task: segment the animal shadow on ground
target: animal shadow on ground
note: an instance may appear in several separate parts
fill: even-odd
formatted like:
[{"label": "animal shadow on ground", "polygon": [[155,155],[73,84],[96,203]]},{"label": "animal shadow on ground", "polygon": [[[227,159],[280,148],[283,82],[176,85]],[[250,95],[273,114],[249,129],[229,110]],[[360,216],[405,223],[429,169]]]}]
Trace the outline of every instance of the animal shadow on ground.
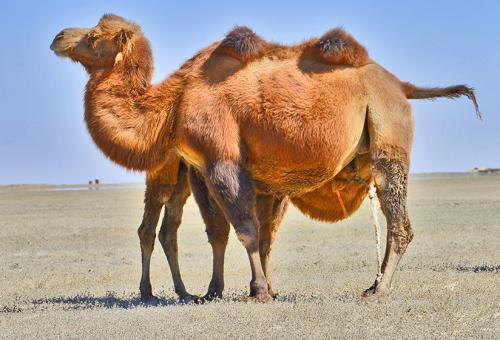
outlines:
[{"label": "animal shadow on ground", "polygon": [[500,273],[500,265],[496,265],[496,266],[492,265],[488,265],[468,266],[464,266],[460,265],[456,267],[456,271],[463,272],[484,273]]},{"label": "animal shadow on ground", "polygon": [[[11,314],[26,312],[44,311],[50,309],[59,309],[67,311],[97,309],[130,309],[140,307],[147,307],[181,306],[188,304],[192,304],[195,302],[186,303],[180,302],[177,298],[161,296],[155,297],[145,302],[141,300],[139,296],[135,294],[128,295],[124,294],[118,294],[114,292],[108,292],[103,296],[98,296],[88,293],[84,293],[73,296],[63,296],[36,298],[37,299],[17,297],[14,302],[6,305],[0,306],[0,313]],[[277,303],[290,303],[307,302],[320,303],[324,300],[319,296],[315,295],[285,294],[280,294],[273,300]],[[207,303],[227,303],[242,302],[245,294],[239,291],[230,292],[224,298],[215,300]],[[339,297],[340,301],[351,300],[355,297],[345,294]]]},{"label": "animal shadow on ground", "polygon": [[500,273],[500,265],[488,265],[490,264],[472,265],[469,266],[465,265],[458,265],[450,263],[445,263],[437,265],[431,267],[431,270],[438,272],[451,271],[455,271],[461,273]]},{"label": "animal shadow on ground", "polygon": [[128,309],[138,307],[156,307],[176,305],[184,305],[177,298],[163,297],[155,297],[145,302],[140,299],[140,297],[134,294],[127,296],[120,296],[113,292],[107,292],[105,296],[97,296],[86,293],[80,295],[70,296],[48,297],[33,299],[25,299],[19,298],[12,304],[0,306],[0,313],[19,313],[27,310],[32,311],[42,311],[51,308],[60,308],[64,310],[79,310],[103,308],[108,309],[118,308],[121,309]]}]

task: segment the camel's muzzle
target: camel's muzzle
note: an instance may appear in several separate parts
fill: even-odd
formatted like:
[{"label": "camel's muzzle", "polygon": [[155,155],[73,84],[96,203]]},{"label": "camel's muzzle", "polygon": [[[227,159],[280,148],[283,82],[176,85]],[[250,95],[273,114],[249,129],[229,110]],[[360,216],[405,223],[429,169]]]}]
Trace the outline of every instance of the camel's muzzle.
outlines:
[{"label": "camel's muzzle", "polygon": [[56,54],[60,56],[65,56],[64,52],[66,52],[71,49],[75,47],[85,35],[87,31],[86,29],[76,28],[69,28],[63,30],[56,35],[53,41],[50,46],[50,49]]}]

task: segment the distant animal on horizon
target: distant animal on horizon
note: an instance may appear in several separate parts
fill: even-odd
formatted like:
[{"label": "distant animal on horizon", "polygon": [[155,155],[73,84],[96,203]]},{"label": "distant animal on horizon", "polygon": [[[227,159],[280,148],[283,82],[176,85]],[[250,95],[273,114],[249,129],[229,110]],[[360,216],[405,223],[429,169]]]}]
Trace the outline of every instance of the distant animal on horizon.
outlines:
[{"label": "distant animal on horizon", "polygon": [[[344,218],[357,209],[366,195],[370,184],[375,186],[387,224],[387,242],[381,278],[362,294],[366,299],[381,299],[389,294],[394,271],[413,236],[406,205],[409,163],[414,131],[412,111],[408,99],[468,96],[478,108],[473,90],[464,85],[441,88],[422,88],[401,81],[370,59],[365,49],[343,30],[334,29],[322,36],[294,46],[285,46],[265,41],[248,28],[236,28],[224,40],[216,42],[197,53],[164,81],[156,85],[151,84],[153,64],[150,46],[139,26],[115,15],[104,15],[95,27],[65,29],[56,36],[51,46],[55,53],[81,63],[90,75],[85,94],[85,121],[95,144],[112,160],[128,168],[159,175],[164,164],[179,163],[175,185],[187,177],[205,222],[209,241],[213,248],[213,274],[206,298],[222,295],[224,257],[230,222],[247,251],[252,273],[250,296],[259,302],[270,301],[269,254],[279,223],[270,228],[259,226],[259,202],[280,222],[287,196],[300,209],[313,218],[332,220]],[[143,275],[149,275],[149,261],[154,241],[154,225],[139,230],[143,255]],[[167,253],[172,249],[172,259],[177,258],[176,239],[172,231],[170,242],[162,241]],[[179,189],[181,193],[168,198],[182,197],[177,206],[182,208],[188,191]],[[350,199],[339,199],[339,190],[345,190]],[[172,275],[178,275],[178,269],[171,265]]]}]

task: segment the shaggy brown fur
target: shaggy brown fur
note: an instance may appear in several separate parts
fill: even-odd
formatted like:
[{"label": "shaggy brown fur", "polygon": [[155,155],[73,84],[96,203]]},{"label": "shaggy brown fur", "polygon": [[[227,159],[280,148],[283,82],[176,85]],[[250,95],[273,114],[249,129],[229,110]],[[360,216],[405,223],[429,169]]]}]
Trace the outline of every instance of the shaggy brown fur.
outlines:
[{"label": "shaggy brown fur", "polygon": [[312,52],[317,54],[318,58],[322,59],[326,62],[334,64],[358,67],[365,65],[371,62],[371,61],[365,48],[360,44],[349,34],[340,28],[335,28],[326,33],[314,42],[311,43],[311,47],[306,52]]},{"label": "shaggy brown fur", "polygon": [[216,53],[224,53],[243,62],[247,62],[259,58],[269,49],[271,45],[262,39],[250,29],[248,27],[240,26],[235,28],[221,41],[216,50]]},{"label": "shaggy brown fur", "polygon": [[358,157],[340,172],[334,178],[317,189],[299,196],[292,197],[291,201],[302,212],[314,219],[331,222],[336,222],[348,217],[357,210],[367,195],[369,183],[373,182],[371,170],[371,164],[368,155],[366,154]]},{"label": "shaggy brown fur", "polygon": [[[254,192],[261,187],[279,197],[297,197],[320,188],[335,178],[360,152],[367,132],[369,137],[369,152],[374,182],[382,198],[397,195],[393,200],[382,199],[382,207],[389,224],[399,224],[404,216],[393,217],[403,210],[392,210],[393,202],[405,202],[406,182],[396,182],[397,178],[405,178],[407,172],[396,178],[390,173],[392,167],[376,166],[381,154],[392,164],[399,164],[401,169],[408,169],[413,136],[413,117],[402,82],[373,61],[354,68],[357,58],[363,59],[363,53],[354,53],[354,58],[344,58],[351,64],[335,65],[325,58],[318,58],[308,51],[315,48],[329,56],[339,49],[330,47],[337,41],[319,43],[316,39],[297,46],[276,46],[243,65],[236,58],[218,58],[216,51],[221,42],[215,43],[201,51],[161,84],[151,86],[152,58],[148,42],[138,27],[119,17],[107,15],[92,29],[68,29],[57,35],[51,47],[56,53],[82,63],[90,74],[85,97],[85,116],[89,131],[97,144],[112,160],[130,168],[150,170],[162,165],[170,148],[175,148],[185,161],[201,175],[209,192],[226,218],[234,227],[247,252],[252,272],[251,293],[258,301],[269,301],[270,295],[260,256],[258,234],[259,226]],[[381,285],[371,291],[372,296],[379,297],[387,292],[403,248],[393,231],[401,228],[389,229],[384,271]],[[220,77],[208,64],[220,66]]]}]

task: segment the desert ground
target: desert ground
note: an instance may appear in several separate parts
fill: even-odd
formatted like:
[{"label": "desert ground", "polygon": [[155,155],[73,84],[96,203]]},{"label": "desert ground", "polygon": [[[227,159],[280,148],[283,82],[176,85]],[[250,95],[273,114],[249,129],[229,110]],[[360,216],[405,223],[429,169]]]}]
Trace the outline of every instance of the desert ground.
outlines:
[{"label": "desert ground", "polygon": [[[90,190],[85,186],[0,186],[0,338],[233,338],[432,338],[498,338],[500,331],[500,175],[436,174],[411,176],[409,206],[415,236],[396,274],[391,298],[385,303],[363,303],[359,294],[372,283],[376,273],[376,253],[373,227],[369,217],[368,202],[350,219],[334,224],[320,223],[309,219],[292,207],[287,214],[273,249],[272,260],[274,288],[280,294],[274,302],[267,304],[244,303],[238,299],[247,294],[250,271],[246,253],[232,231],[226,257],[226,291],[222,300],[204,305],[178,304],[166,260],[158,241],[152,258],[152,285],[158,300],[145,304],[139,300],[140,252],[136,230],[141,220],[144,185],[102,185],[99,190]],[[180,266],[187,289],[194,294],[204,294],[211,276],[211,251],[196,204],[190,198],[185,208],[179,243]]]}]

